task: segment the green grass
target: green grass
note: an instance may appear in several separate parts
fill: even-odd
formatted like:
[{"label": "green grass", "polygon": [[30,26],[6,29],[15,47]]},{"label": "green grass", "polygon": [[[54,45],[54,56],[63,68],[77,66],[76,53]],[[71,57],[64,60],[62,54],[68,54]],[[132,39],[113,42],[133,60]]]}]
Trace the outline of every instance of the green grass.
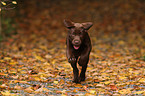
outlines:
[{"label": "green grass", "polygon": [[12,25],[16,24],[14,20],[12,19],[14,18],[4,17],[6,18],[2,17],[1,20],[2,30],[2,34],[0,34],[0,40],[1,42],[4,38],[5,37],[10,37],[11,35],[16,33],[15,30],[16,28]]}]

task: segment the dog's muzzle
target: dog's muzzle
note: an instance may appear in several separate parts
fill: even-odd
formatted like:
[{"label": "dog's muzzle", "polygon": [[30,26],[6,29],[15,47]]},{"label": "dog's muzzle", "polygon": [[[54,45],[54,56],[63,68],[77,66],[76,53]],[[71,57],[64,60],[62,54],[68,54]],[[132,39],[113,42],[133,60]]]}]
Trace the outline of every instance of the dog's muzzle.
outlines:
[{"label": "dog's muzzle", "polygon": [[75,50],[79,49],[79,48],[81,44],[81,40],[79,36],[75,36],[75,37],[72,42],[74,49],[77,49]]}]

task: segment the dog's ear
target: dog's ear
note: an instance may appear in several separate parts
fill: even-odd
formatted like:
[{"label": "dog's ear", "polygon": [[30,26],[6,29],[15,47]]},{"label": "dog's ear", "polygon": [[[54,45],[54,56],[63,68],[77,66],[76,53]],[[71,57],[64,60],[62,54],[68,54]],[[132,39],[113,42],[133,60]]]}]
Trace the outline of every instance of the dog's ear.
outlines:
[{"label": "dog's ear", "polygon": [[87,23],[82,23],[83,27],[85,30],[89,30],[91,26],[92,28],[93,24],[92,22],[85,22]]},{"label": "dog's ear", "polygon": [[70,21],[72,20],[65,19],[64,21],[64,25],[69,29],[74,27],[74,22]]}]

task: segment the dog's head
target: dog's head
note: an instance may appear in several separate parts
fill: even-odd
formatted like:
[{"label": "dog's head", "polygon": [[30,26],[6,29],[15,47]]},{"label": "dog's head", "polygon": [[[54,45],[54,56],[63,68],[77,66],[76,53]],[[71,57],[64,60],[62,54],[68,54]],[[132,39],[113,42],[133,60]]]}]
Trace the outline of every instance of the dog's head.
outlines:
[{"label": "dog's head", "polygon": [[80,23],[75,23],[69,20],[64,20],[64,23],[67,28],[68,28],[69,32],[69,38],[71,42],[72,43],[75,50],[79,49],[80,46],[85,37],[85,31],[86,33],[88,29],[89,31],[89,28],[93,25],[92,22]]}]

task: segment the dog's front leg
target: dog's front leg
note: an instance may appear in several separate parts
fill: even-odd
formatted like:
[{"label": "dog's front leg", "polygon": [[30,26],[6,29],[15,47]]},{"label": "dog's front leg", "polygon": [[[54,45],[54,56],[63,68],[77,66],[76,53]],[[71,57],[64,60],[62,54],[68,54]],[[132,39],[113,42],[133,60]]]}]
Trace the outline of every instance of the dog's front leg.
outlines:
[{"label": "dog's front leg", "polygon": [[78,77],[79,71],[76,64],[77,64],[77,58],[72,55],[68,53],[69,55],[68,61],[71,65],[73,69],[73,72],[74,78],[73,82],[78,83],[79,83],[79,81]]},{"label": "dog's front leg", "polygon": [[80,82],[78,77],[79,71],[76,64],[78,63],[75,62],[73,63],[71,63],[71,65],[73,69],[73,73],[74,77],[73,82],[78,83]]},{"label": "dog's front leg", "polygon": [[77,61],[78,57],[75,57],[72,51],[72,48],[68,42],[67,43],[67,50],[66,50],[68,61],[71,65],[73,69],[73,72],[74,78],[73,82],[78,83],[79,83],[79,78],[78,77],[79,71],[77,67]]},{"label": "dog's front leg", "polygon": [[89,60],[89,56],[91,49],[91,47],[89,47],[89,48],[83,51],[78,62],[81,67],[82,65],[82,69],[80,75],[80,81],[84,81],[85,79],[85,74],[87,67],[88,62]]}]

